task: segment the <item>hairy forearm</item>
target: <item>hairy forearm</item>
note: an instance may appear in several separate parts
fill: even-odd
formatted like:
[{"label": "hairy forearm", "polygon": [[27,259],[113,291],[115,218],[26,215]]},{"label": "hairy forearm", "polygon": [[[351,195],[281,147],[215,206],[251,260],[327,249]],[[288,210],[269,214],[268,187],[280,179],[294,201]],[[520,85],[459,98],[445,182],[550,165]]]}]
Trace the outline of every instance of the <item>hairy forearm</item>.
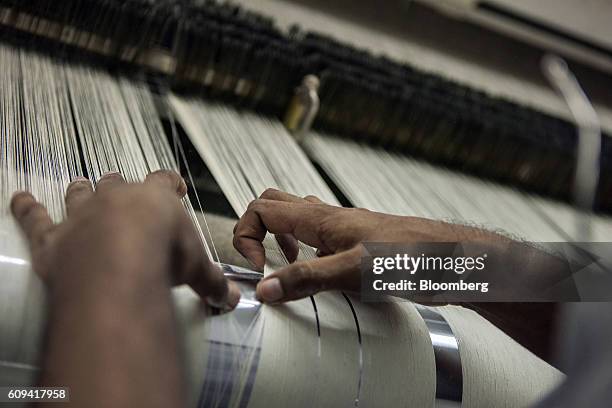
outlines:
[{"label": "hairy forearm", "polygon": [[[554,296],[551,288],[556,286],[558,290],[568,295],[576,294],[573,282],[570,278],[571,271],[562,260],[549,253],[526,242],[522,242],[498,232],[493,232],[475,227],[467,227],[456,225],[455,230],[462,230],[462,239],[487,243],[491,253],[507,260],[510,264],[514,264],[517,274],[507,277],[506,285],[509,291],[516,290],[516,285],[522,286],[523,293],[531,292],[540,294]],[[487,303],[469,302],[461,304],[478,312],[488,320],[538,356],[549,361],[552,355],[551,351],[552,339],[555,333],[557,313],[559,308],[558,303],[544,302],[501,302]],[[496,281],[503,281],[504,277],[498,276]],[[560,286],[558,282],[566,282]]]},{"label": "hairy forearm", "polygon": [[[475,253],[488,253],[489,260],[494,259],[496,268],[486,268],[480,271],[475,270],[470,273],[474,280],[482,279],[491,281],[491,275],[495,274],[494,280],[498,286],[506,287],[508,291],[506,297],[520,286],[522,294],[535,293],[539,299],[554,299],[559,297],[559,293],[563,293],[565,298],[575,294],[575,288],[571,279],[571,270],[566,261],[529,242],[522,241],[516,237],[511,237],[497,231],[492,231],[476,226],[449,223],[439,221],[427,224],[423,228],[427,228],[437,237],[443,241],[463,243],[463,250]],[[428,242],[425,238],[422,242]]]},{"label": "hairy forearm", "polygon": [[46,386],[69,386],[71,391],[71,400],[75,406],[132,407],[136,406],[157,407],[177,407],[183,405],[182,377],[174,317],[170,294],[170,284],[166,275],[155,270],[160,268],[153,259],[139,267],[121,267],[120,262],[111,262],[98,270],[76,271],[63,271],[57,275],[50,289],[50,312],[42,384]]}]

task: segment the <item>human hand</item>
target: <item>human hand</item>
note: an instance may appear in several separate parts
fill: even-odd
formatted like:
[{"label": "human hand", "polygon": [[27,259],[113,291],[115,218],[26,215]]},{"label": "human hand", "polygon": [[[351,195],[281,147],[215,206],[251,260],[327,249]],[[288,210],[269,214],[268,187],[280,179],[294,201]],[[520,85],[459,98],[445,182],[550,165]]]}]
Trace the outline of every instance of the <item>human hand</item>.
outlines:
[{"label": "human hand", "polygon": [[[474,228],[421,218],[389,215],[361,209],[331,206],[312,196],[302,198],[269,188],[258,199],[253,201],[234,228],[234,247],[257,268],[262,269],[265,262],[265,254],[262,242],[267,232],[274,233],[281,248],[291,264],[265,277],[257,286],[257,297],[266,302],[282,302],[302,298],[326,290],[360,290],[360,266],[364,242],[454,242],[463,240],[500,239],[498,235]],[[313,260],[294,262],[298,254],[298,240],[316,248],[319,257]]]},{"label": "human hand", "polygon": [[25,234],[30,245],[33,270],[44,279],[51,289],[59,285],[77,285],[75,277],[86,275],[89,279],[78,279],[79,285],[89,283],[93,278],[125,280],[138,275],[139,282],[148,282],[139,278],[165,279],[174,284],[189,284],[207,303],[218,308],[231,309],[238,303],[240,296],[237,286],[226,279],[221,270],[205,254],[198,236],[179,199],[186,194],[187,188],[183,179],[172,171],[160,170],[148,175],[144,183],[127,183],[119,173],[108,173],[99,180],[95,193],[89,180],[83,178],[75,180],[68,186],[65,198],[68,218],[56,225],[50,218],[45,207],[27,192],[16,193],[11,202],[12,212]]}]

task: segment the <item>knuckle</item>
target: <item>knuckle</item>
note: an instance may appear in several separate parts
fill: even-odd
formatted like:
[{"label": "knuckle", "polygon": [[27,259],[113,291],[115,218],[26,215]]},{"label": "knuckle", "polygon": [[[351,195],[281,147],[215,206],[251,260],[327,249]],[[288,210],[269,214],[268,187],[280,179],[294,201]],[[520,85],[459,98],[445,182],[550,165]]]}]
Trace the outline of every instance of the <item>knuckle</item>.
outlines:
[{"label": "knuckle", "polygon": [[310,263],[305,263],[296,265],[295,269],[291,271],[292,288],[289,290],[297,297],[303,297],[312,295],[318,292],[324,288],[324,283],[317,272]]},{"label": "knuckle", "polygon": [[232,241],[233,246],[238,250],[240,250],[242,246],[242,240],[240,236],[238,235],[234,235]]},{"label": "knuckle", "polygon": [[105,209],[112,211],[120,211],[126,205],[126,201],[122,195],[116,194],[112,191],[103,191],[98,193],[97,192],[98,203]]},{"label": "knuckle", "polygon": [[249,204],[248,203],[247,208],[245,212],[247,212],[252,211],[254,206],[256,205],[257,199],[250,201]]},{"label": "knuckle", "polygon": [[292,272],[296,283],[301,286],[305,285],[309,285],[317,280],[316,277],[316,273],[312,266],[308,263],[300,263],[302,264],[297,264],[295,268]]},{"label": "knuckle", "polygon": [[265,201],[262,199],[256,199],[252,201],[248,204],[247,211],[250,211],[255,212],[259,210],[265,205]]},{"label": "knuckle", "polygon": [[259,199],[268,199],[277,196],[280,191],[278,189],[272,188],[266,188],[261,194],[259,197]]},{"label": "knuckle", "polygon": [[242,253],[249,247],[249,243],[251,240],[241,233],[234,235],[232,239],[232,243],[235,249]]},{"label": "knuckle", "polygon": [[99,217],[104,217],[108,220],[115,219],[125,222],[137,214],[140,220],[149,216],[154,218],[159,217],[164,207],[166,201],[162,196],[148,193],[148,191],[126,191],[108,190],[97,194],[96,211]]},{"label": "knuckle", "polygon": [[364,214],[362,211],[369,211],[365,210],[352,208],[342,208],[330,207],[334,209],[322,216],[318,226],[317,233],[323,243],[329,248],[334,251],[351,247],[361,235],[359,226]]},{"label": "knuckle", "polygon": [[317,236],[323,238],[328,237],[333,235],[337,229],[337,221],[334,216],[327,215],[320,218],[320,222],[318,223],[316,232]]}]

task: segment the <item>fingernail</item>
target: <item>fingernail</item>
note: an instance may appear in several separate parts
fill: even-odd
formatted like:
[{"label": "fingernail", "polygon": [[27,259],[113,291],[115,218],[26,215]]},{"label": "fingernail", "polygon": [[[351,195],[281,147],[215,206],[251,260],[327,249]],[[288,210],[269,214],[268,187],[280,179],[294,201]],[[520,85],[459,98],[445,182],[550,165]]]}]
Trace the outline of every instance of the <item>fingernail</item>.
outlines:
[{"label": "fingernail", "polygon": [[219,310],[219,311],[224,312],[228,311],[231,309],[228,304],[227,302],[223,302],[210,296],[209,296],[205,298],[205,301],[209,306]]},{"label": "fingernail", "polygon": [[284,292],[279,279],[277,278],[271,278],[260,282],[257,288],[258,297],[265,302],[274,302],[279,300],[284,297]]},{"label": "fingernail", "polygon": [[234,309],[239,302],[241,296],[239,288],[235,284],[229,283],[227,297],[225,301],[221,301],[211,296],[206,296],[205,300],[208,305],[217,309],[223,312],[226,312]]},{"label": "fingernail", "polygon": [[88,181],[90,180],[83,176],[77,176],[71,180],[73,181],[71,182],[90,182]]},{"label": "fingernail", "polygon": [[231,309],[234,309],[238,304],[240,300],[241,296],[240,290],[235,284],[231,283],[230,282],[229,289],[227,302],[227,306]]},{"label": "fingernail", "polygon": [[187,193],[188,192],[188,188],[186,182],[181,178],[177,187],[177,193],[180,197],[184,197]]}]

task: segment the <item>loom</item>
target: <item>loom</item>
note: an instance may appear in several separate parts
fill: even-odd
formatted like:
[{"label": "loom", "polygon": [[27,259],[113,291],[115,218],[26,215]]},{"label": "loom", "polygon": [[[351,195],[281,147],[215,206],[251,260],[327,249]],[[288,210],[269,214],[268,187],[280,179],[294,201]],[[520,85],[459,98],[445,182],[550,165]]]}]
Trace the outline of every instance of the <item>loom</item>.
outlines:
[{"label": "loom", "polygon": [[[388,56],[378,56],[335,39],[352,28],[316,14],[299,15],[290,6],[274,1],[245,2],[245,7],[211,1],[68,1],[58,8],[46,0],[0,1],[2,94],[0,225],[0,384],[30,384],[35,383],[44,317],[44,287],[29,269],[29,254],[7,208],[11,192],[26,188],[47,205],[54,221],[63,219],[63,191],[71,178],[81,174],[95,179],[108,170],[120,170],[128,180],[136,181],[157,168],[181,170],[191,189],[184,206],[199,229],[204,249],[214,260],[245,266],[231,250],[231,220],[203,214],[210,211],[234,217],[243,213],[248,203],[270,186],[302,196],[314,194],[326,202],[481,225],[535,241],[565,241],[577,238],[576,221],[590,224],[593,241],[608,241],[612,223],[606,213],[612,210],[611,145],[606,134],[602,140],[601,176],[597,189],[597,214],[568,205],[577,142],[572,119],[560,109],[542,110],[399,61],[400,50],[389,41]],[[237,407],[284,406],[526,407],[540,399],[563,379],[562,373],[532,353],[475,312],[458,306],[424,307],[406,302],[368,304],[349,294],[325,293],[280,307],[263,307],[253,297],[253,277],[236,266],[227,266],[228,274],[239,281],[244,296],[236,312],[214,317],[186,287],[173,292],[185,347],[191,406]],[[311,130],[299,144],[281,123],[296,87],[310,73],[320,78],[320,107]],[[282,266],[286,261],[273,239],[268,239],[266,271]],[[383,37],[361,32],[354,35],[371,45]],[[302,244],[300,258],[315,257],[314,250]],[[611,130],[609,116],[602,115],[604,134]]]}]

